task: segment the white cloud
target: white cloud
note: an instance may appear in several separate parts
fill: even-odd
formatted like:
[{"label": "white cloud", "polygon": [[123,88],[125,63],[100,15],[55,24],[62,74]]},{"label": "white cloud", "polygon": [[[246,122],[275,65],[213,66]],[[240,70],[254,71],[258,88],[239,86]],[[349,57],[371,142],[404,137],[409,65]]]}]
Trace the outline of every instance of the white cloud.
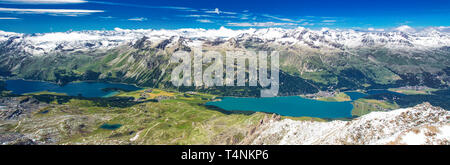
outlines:
[{"label": "white cloud", "polygon": [[112,19],[116,17],[109,16],[103,17],[105,16],[102,16],[98,18],[107,19]]},{"label": "white cloud", "polygon": [[0,20],[16,20],[21,18],[11,17],[0,17]]},{"label": "white cloud", "polygon": [[438,26],[440,27],[436,27],[439,31],[446,32],[450,32],[450,26]]},{"label": "white cloud", "polygon": [[385,30],[383,29],[379,29],[371,28],[366,29],[369,31],[373,31],[382,32]]},{"label": "white cloud", "polygon": [[197,21],[203,23],[212,23],[212,21],[207,19],[199,19],[195,21]]},{"label": "white cloud", "polygon": [[220,18],[230,18],[235,19],[240,17],[238,17],[233,15],[230,15],[226,16],[220,16]]},{"label": "white cloud", "polygon": [[282,18],[280,17],[267,14],[263,14],[262,16],[273,19],[281,21],[289,22],[298,23],[303,22],[308,20],[305,19],[301,19],[295,20],[287,18]]},{"label": "white cloud", "polygon": [[209,13],[222,14],[227,14],[234,15],[238,13],[234,12],[221,11],[217,8],[213,9],[215,10],[206,10],[205,13]]},{"label": "white cloud", "polygon": [[17,4],[72,4],[81,3],[85,3],[88,1],[82,0],[0,0],[0,3]]},{"label": "white cloud", "polygon": [[243,22],[245,23],[227,23],[228,26],[235,26],[248,27],[255,26],[251,23]]},{"label": "white cloud", "polygon": [[278,20],[282,21],[291,22],[298,22],[291,19],[286,18],[282,18],[266,14],[263,14],[262,16]]},{"label": "white cloud", "polygon": [[308,22],[305,22],[300,25],[305,26],[314,26],[316,24]]},{"label": "white cloud", "polygon": [[333,23],[338,21],[335,20],[322,20],[322,22],[327,23]]},{"label": "white cloud", "polygon": [[219,14],[222,12],[217,8],[214,9],[216,10],[206,11],[204,12],[206,13],[214,13]]},{"label": "white cloud", "polygon": [[224,12],[226,11],[223,12],[221,13],[233,15],[238,14],[235,12]]},{"label": "white cloud", "polygon": [[137,18],[133,18],[127,19],[130,21],[147,21],[148,19],[144,17],[135,17]]},{"label": "white cloud", "polygon": [[193,14],[191,15],[184,15],[181,17],[192,17],[196,18],[205,17],[213,17],[210,15],[197,15]]},{"label": "white cloud", "polygon": [[336,24],[334,23],[318,23],[318,25],[325,26],[332,26]]},{"label": "white cloud", "polygon": [[244,20],[248,20],[251,15],[249,14],[242,14],[241,16],[240,14],[240,19]]},{"label": "white cloud", "polygon": [[9,8],[0,8],[0,12],[10,12],[20,14],[47,14],[55,16],[74,16],[87,15],[92,13],[96,13],[105,12],[102,10],[93,10],[73,9],[29,9]]},{"label": "white cloud", "polygon": [[90,1],[88,2],[93,3],[107,5],[121,6],[128,7],[144,8],[153,9],[171,9],[176,10],[191,11],[195,11],[197,10],[188,7],[172,6],[152,6],[139,4],[125,3],[106,2],[102,1]]},{"label": "white cloud", "polygon": [[403,25],[401,26],[400,26],[394,29],[395,31],[408,32],[413,32],[417,31],[413,28],[407,25]]},{"label": "white cloud", "polygon": [[247,27],[263,27],[280,26],[294,26],[298,24],[293,23],[284,23],[268,22],[254,22],[252,23],[244,22],[242,23],[229,23],[226,25],[230,26]]}]

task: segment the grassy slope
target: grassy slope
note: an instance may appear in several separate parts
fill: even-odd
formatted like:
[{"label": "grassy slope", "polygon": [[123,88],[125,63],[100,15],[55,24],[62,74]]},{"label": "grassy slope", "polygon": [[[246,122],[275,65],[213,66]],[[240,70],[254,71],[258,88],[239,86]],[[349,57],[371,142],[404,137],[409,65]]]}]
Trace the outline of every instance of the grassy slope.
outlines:
[{"label": "grassy slope", "polygon": [[437,89],[429,88],[430,89],[416,90],[405,89],[395,88],[391,88],[387,90],[389,90],[395,92],[404,94],[409,95],[415,95],[419,94],[424,95],[430,94],[432,92],[437,91]]},{"label": "grassy slope", "polygon": [[[264,115],[259,113],[251,116],[239,115],[225,115],[217,111],[213,111],[184,100],[171,100],[157,103],[151,102],[142,104],[128,108],[120,109],[116,109],[111,112],[103,112],[112,117],[111,120],[105,121],[105,123],[118,124],[124,125],[116,130],[110,130],[98,129],[86,136],[72,138],[62,143],[69,144],[77,143],[100,144],[110,143],[115,140],[120,144],[124,144],[128,143],[135,144],[207,144],[225,142],[226,138],[221,141],[215,141],[218,137],[220,133],[228,134],[229,137],[233,137],[235,134],[244,133],[246,128],[258,122]],[[134,138],[134,142],[129,140]]]},{"label": "grassy slope", "polygon": [[380,100],[368,99],[359,99],[351,103],[355,106],[354,107],[352,111],[352,115],[355,116],[362,116],[369,113],[373,111],[376,111],[389,110],[401,108],[396,104],[394,102],[394,104],[384,101]]},{"label": "grassy slope", "polygon": [[[215,96],[204,94],[197,94],[185,95],[181,93],[158,90],[153,90],[151,95],[167,95],[174,96],[177,98],[158,102],[146,102],[122,108],[106,106],[98,106],[92,101],[88,100],[72,99],[68,102],[61,104],[55,102],[51,102],[49,107],[44,108],[34,113],[31,118],[25,119],[18,122],[11,122],[11,121],[0,123],[0,130],[7,132],[17,132],[31,135],[43,141],[50,141],[47,139],[56,139],[58,144],[236,144],[246,135],[248,130],[258,124],[260,120],[270,114],[260,113],[255,113],[250,115],[238,114],[232,114],[228,115],[215,110],[209,109],[202,105]],[[105,123],[110,124],[121,124],[122,126],[115,130],[103,129],[99,127]],[[120,93],[119,95],[140,97],[142,91],[138,92]],[[323,121],[323,120],[312,118],[291,118],[295,120],[314,120]]]},{"label": "grassy slope", "polygon": [[347,94],[346,94],[342,92],[337,94],[333,97],[329,97],[319,98],[317,100],[323,101],[336,102],[351,101],[350,95],[349,97]]}]

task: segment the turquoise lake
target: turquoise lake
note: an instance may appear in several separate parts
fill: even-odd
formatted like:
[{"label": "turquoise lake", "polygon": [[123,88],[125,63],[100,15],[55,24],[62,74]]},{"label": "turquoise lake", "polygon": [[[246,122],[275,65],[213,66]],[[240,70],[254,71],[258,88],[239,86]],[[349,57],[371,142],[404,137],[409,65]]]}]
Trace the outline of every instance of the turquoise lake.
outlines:
[{"label": "turquoise lake", "polygon": [[[261,98],[249,98],[223,97],[221,101],[209,102],[206,105],[216,106],[225,110],[234,111],[257,111],[275,113],[285,116],[290,116],[299,117],[303,116],[323,118],[348,118],[352,117],[351,112],[353,108],[351,101],[343,102],[329,102],[303,98],[298,96],[287,96],[283,97]],[[97,97],[108,97],[114,95],[117,91],[104,89],[121,89],[127,91],[133,91],[142,89],[133,85],[101,82],[81,82],[71,83],[61,86],[54,83],[39,81],[17,80],[6,80],[6,88],[14,94],[21,94],[45,91],[61,93],[64,93],[70,96]],[[352,98],[353,101],[365,96],[383,93],[392,93],[391,91],[383,90],[373,90],[366,93],[368,94],[357,92],[344,92]]]},{"label": "turquoise lake", "polygon": [[284,97],[258,98],[247,98],[227,97],[223,97],[221,101],[209,102],[205,105],[211,105],[219,107],[226,110],[253,111],[269,112],[273,112],[285,116],[291,116],[298,117],[303,116],[323,118],[348,118],[352,117],[351,112],[353,106],[350,101],[348,102],[331,102],[319,101],[311,99],[306,99],[299,96],[288,96]]},{"label": "turquoise lake", "polygon": [[364,93],[358,92],[345,92],[351,99],[352,100],[356,100],[363,97],[367,96],[369,95]]},{"label": "turquoise lake", "polygon": [[[352,101],[340,102],[329,102],[303,98],[299,96],[286,96],[284,97],[260,98],[249,98],[227,97],[223,97],[221,101],[209,102],[205,104],[208,105],[216,106],[225,110],[232,111],[253,111],[270,112],[279,114],[285,116],[301,117],[303,116],[323,118],[352,118],[351,112],[353,108]],[[367,94],[359,92],[345,92],[352,100],[356,100],[363,97],[371,95],[387,93],[396,93],[386,90],[369,90]]]},{"label": "turquoise lake", "polygon": [[133,85],[121,84],[112,83],[96,82],[81,82],[69,83],[63,86],[58,85],[54,83],[39,81],[17,80],[6,80],[6,89],[12,91],[13,94],[21,94],[37,92],[45,91],[61,93],[64,93],[70,96],[96,97],[108,97],[118,92],[111,90],[112,91],[103,90],[109,88],[120,89],[128,91],[133,91],[142,89]]}]

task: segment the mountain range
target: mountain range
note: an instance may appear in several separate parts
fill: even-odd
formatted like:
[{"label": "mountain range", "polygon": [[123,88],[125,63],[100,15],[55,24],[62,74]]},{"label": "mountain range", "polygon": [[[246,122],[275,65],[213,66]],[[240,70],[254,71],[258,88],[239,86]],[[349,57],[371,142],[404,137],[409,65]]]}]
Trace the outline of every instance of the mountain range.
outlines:
[{"label": "mountain range", "polygon": [[210,41],[235,42],[252,40],[258,40],[266,43],[306,47],[317,49],[345,49],[372,46],[377,46],[395,49],[406,48],[422,50],[450,46],[450,27],[431,27],[419,30],[416,30],[408,26],[402,26],[389,31],[356,31],[351,29],[337,30],[325,28],[318,30],[313,30],[301,27],[294,29],[271,28],[267,29],[232,30],[223,27],[217,30],[193,29],[163,30],[129,30],[117,28],[111,31],[75,31],[48,33],[40,33],[28,34],[0,31],[0,41],[4,47],[16,46],[16,48],[21,49],[26,53],[32,55],[41,55],[62,52],[71,52],[101,49],[111,49],[125,43],[133,43],[145,36],[152,42],[160,42],[166,40],[170,40],[173,45],[181,39],[182,39],[187,46],[198,46],[205,40]]},{"label": "mountain range", "polygon": [[[136,84],[144,88],[138,91],[120,91],[118,97],[104,98],[89,98],[61,95],[45,92],[19,96],[6,94],[0,98],[1,124],[0,144],[7,144],[449,144],[449,112],[441,108],[448,109],[450,77],[450,29],[446,27],[432,27],[421,29],[403,26],[384,31],[376,30],[326,29],[314,30],[301,27],[293,29],[276,28],[236,30],[221,28],[216,30],[194,29],[162,30],[129,30],[117,28],[109,31],[78,31],[26,34],[0,31],[0,77],[7,79],[24,79],[50,81],[63,85],[76,81],[103,81]],[[357,115],[350,119],[334,120],[305,117],[285,117],[258,112],[248,114],[237,112],[226,112],[204,105],[210,101],[217,101],[219,96],[259,96],[259,87],[174,87],[170,80],[171,72],[176,65],[168,62],[174,51],[183,50],[189,52],[200,46],[203,50],[228,51],[280,51],[280,95],[299,95],[319,93],[326,95],[343,91],[367,91],[371,89],[426,89],[423,94],[396,94],[388,93],[368,96],[353,102],[354,107],[362,109],[361,115]],[[0,90],[7,90],[4,83],[0,80]],[[351,100],[350,95],[343,100]],[[148,97],[152,99],[143,102]]]},{"label": "mountain range", "polygon": [[[239,50],[264,50],[271,51],[275,50],[280,52],[280,67],[281,95],[294,95],[308,93],[314,93],[322,90],[382,88],[404,86],[426,86],[434,88],[447,88],[450,81],[450,34],[448,27],[431,27],[418,30],[407,26],[402,26],[388,31],[359,31],[348,29],[328,29],[314,30],[301,27],[290,29],[275,28],[261,29],[232,30],[223,27],[217,30],[193,29],[163,30],[129,30],[117,28],[110,31],[76,31],[49,33],[26,34],[0,31],[0,76],[18,78],[52,81],[62,84],[79,80],[99,80],[130,83],[151,87],[172,88],[170,81],[170,72],[174,66],[168,63],[170,56],[174,51],[181,50],[190,51],[194,48],[201,47],[205,50],[216,50],[220,52]],[[256,96],[256,89],[246,88],[244,95]],[[220,89],[222,94],[231,95],[237,95],[234,91]],[[211,92],[216,90],[208,89],[200,89]]]}]

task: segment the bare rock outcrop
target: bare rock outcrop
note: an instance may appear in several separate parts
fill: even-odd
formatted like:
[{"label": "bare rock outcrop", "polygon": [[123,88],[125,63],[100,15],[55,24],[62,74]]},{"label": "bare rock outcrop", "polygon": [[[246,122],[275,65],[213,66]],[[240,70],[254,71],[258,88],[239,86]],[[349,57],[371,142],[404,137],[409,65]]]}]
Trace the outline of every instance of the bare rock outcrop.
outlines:
[{"label": "bare rock outcrop", "polygon": [[361,144],[443,144],[447,145],[450,144],[450,112],[438,107],[434,107],[428,103],[424,103],[414,107],[395,110],[388,112],[373,112],[369,114],[350,121],[336,121],[326,122],[304,121],[297,121],[286,119],[279,121],[271,120],[260,125],[257,129],[250,131],[251,135],[247,136],[242,142],[244,144],[352,144],[356,145]]}]

